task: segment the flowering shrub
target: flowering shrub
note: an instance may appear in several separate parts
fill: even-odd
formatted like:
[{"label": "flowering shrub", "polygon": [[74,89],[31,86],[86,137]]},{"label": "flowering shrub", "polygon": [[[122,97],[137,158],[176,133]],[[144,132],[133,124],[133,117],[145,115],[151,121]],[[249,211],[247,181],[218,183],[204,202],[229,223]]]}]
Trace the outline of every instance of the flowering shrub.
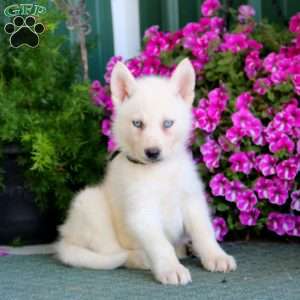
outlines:
[{"label": "flowering shrub", "polygon": [[[206,0],[202,5],[201,10],[203,17],[197,22],[188,24],[176,32],[161,32],[157,26],[150,27],[145,33],[145,42],[143,50],[138,56],[125,62],[136,78],[143,75],[156,75],[169,76],[177,63],[185,57],[189,57],[197,74],[196,95],[195,105],[193,109],[194,119],[191,148],[200,172],[207,185],[207,196],[213,207],[215,216],[213,222],[218,240],[222,240],[228,233],[237,231],[257,234],[266,229],[279,235],[300,237],[300,186],[299,182],[300,154],[300,108],[299,104],[300,86],[300,13],[292,17],[289,24],[289,32],[282,33],[267,24],[256,24],[253,18],[255,11],[251,6],[241,5],[238,10],[237,23],[231,32],[226,29],[222,18],[217,13],[222,9],[219,0]],[[110,129],[110,119],[113,109],[108,86],[112,69],[115,64],[122,57],[114,57],[108,62],[105,77],[107,85],[103,86],[97,81],[92,82],[91,93],[94,104],[105,107],[106,115],[101,123],[103,135],[108,136],[108,151],[113,151],[116,147]]]}]

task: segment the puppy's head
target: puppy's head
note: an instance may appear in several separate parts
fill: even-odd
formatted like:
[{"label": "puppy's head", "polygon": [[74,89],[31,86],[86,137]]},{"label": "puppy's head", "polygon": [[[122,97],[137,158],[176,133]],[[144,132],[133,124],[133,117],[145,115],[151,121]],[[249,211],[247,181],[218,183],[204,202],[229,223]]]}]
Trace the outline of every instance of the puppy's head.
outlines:
[{"label": "puppy's head", "polygon": [[194,97],[195,75],[193,67],[188,59],[184,59],[177,67],[173,73],[170,79],[158,77],[145,77],[136,80],[124,64],[119,61],[114,67],[111,78],[111,87],[112,97],[115,108],[115,117],[113,123],[113,133],[117,143],[122,151],[133,158],[146,163],[152,163],[160,161],[176,155],[176,153],[184,148],[188,139],[191,127],[191,107]]}]

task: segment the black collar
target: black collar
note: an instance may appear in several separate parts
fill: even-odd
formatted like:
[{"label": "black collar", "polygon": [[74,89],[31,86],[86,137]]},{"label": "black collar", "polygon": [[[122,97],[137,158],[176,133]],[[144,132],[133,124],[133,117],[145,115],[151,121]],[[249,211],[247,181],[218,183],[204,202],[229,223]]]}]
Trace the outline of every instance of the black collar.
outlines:
[{"label": "black collar", "polygon": [[135,159],[127,155],[126,156],[127,160],[135,164],[145,165],[145,163],[141,161]]},{"label": "black collar", "polygon": [[[127,155],[126,156],[127,160],[130,162],[136,164],[145,165],[147,164],[143,162],[133,158]],[[121,151],[119,150],[117,150],[113,152],[109,158],[109,161],[111,161],[121,153]]]}]

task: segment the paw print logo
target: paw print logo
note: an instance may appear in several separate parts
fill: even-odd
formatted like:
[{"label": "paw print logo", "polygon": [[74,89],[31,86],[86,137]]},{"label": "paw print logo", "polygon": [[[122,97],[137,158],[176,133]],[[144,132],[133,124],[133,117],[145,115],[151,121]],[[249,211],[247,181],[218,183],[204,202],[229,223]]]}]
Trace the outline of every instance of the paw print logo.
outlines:
[{"label": "paw print logo", "polygon": [[25,19],[21,16],[16,16],[11,23],[7,23],[4,28],[4,29],[7,34],[11,34],[10,39],[10,43],[12,47],[16,48],[20,47],[24,45],[34,48],[38,46],[39,42],[39,34],[43,33],[45,29],[43,23],[36,23],[34,16],[27,16]]}]

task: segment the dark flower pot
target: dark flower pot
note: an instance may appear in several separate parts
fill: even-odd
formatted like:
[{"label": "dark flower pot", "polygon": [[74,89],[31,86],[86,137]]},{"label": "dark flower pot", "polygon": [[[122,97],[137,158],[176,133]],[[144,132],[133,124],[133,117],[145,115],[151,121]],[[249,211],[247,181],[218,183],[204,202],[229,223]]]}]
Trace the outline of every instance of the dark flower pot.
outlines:
[{"label": "dark flower pot", "polygon": [[0,244],[29,244],[44,243],[53,241],[56,235],[56,230],[55,217],[51,211],[43,212],[38,208],[34,200],[34,196],[29,190],[25,188],[22,168],[17,163],[17,158],[22,153],[18,145],[13,143],[5,145],[3,151],[4,189],[0,193]]}]

